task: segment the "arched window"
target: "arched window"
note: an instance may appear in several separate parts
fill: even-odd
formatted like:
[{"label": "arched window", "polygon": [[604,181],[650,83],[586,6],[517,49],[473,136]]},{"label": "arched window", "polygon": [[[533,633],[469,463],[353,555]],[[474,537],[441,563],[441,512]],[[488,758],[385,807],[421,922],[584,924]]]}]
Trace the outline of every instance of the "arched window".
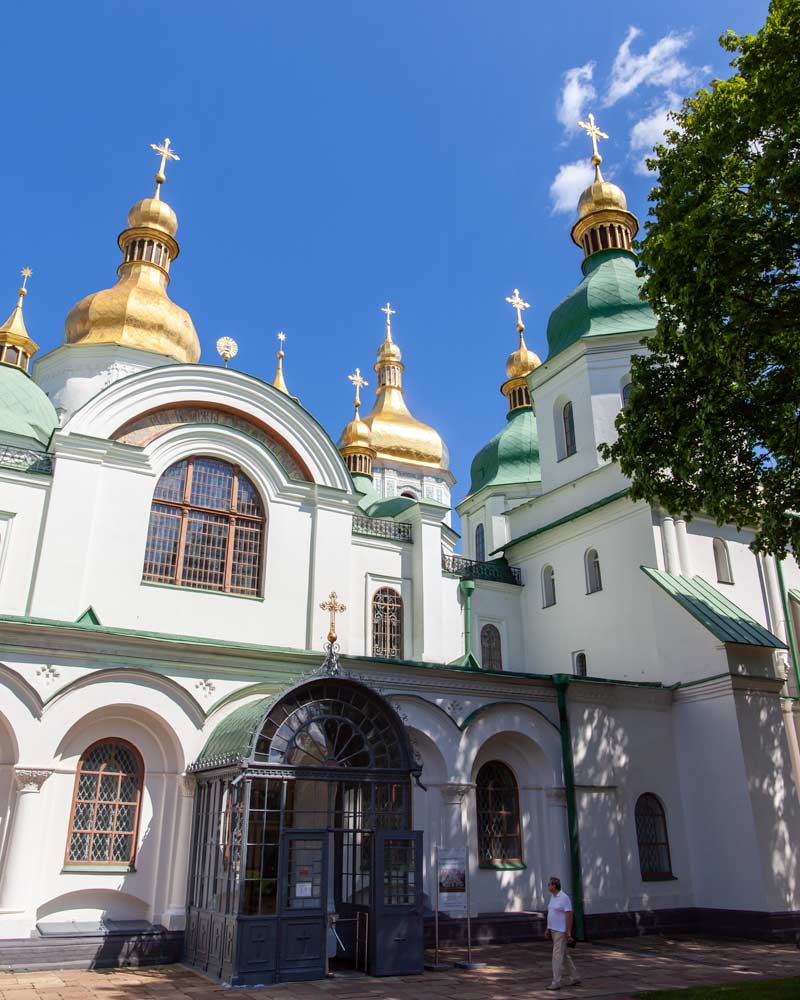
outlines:
[{"label": "arched window", "polygon": [[598,592],[602,590],[602,582],[599,557],[598,553],[596,549],[590,548],[585,552],[585,563],[586,585],[588,594]]},{"label": "arched window", "polygon": [[671,861],[664,808],[659,799],[652,792],[640,795],[635,808],[635,820],[641,875],[643,880],[655,880],[672,878]]},{"label": "arched window", "polygon": [[162,474],[154,492],[144,562],[143,579],[202,589],[252,595],[259,593],[264,545],[265,517],[261,500],[253,483],[235,466],[215,458],[197,456],[174,463]]},{"label": "arched window", "polygon": [[482,627],[480,636],[481,642],[481,665],[484,669],[497,670],[502,670],[501,636],[498,628],[492,624],[487,624]]},{"label": "arched window", "polygon": [[478,561],[485,561],[485,539],[484,526],[482,523],[477,525],[475,532],[475,559]]},{"label": "arched window", "polygon": [[579,651],[573,654],[573,671],[576,677],[587,677],[587,658],[584,651]]},{"label": "arched window", "polygon": [[400,594],[392,587],[382,587],[373,596],[372,607],[373,655],[391,658],[403,658],[403,603]]},{"label": "arched window", "polygon": [[550,607],[556,604],[556,595],[554,571],[552,565],[546,565],[542,571],[542,596],[544,608]]},{"label": "arched window", "polygon": [[563,407],[562,415],[563,419],[563,423],[565,458],[576,453],[576,442],[574,421],[573,406],[570,400]]},{"label": "arched window", "polygon": [[629,402],[632,390],[632,382],[628,381],[623,385],[621,393],[622,399],[622,404],[623,408],[626,408]]},{"label": "arched window", "polygon": [[731,569],[728,549],[726,543],[719,537],[713,538],[713,549],[718,583],[733,584],[734,581]]},{"label": "arched window", "polygon": [[522,862],[518,791],[514,775],[508,766],[499,761],[489,761],[481,767],[476,778],[478,845],[479,863],[489,865],[504,862]]},{"label": "arched window", "polygon": [[134,863],[144,769],[140,755],[132,745],[121,739],[109,739],[92,744],[82,755],[76,775],[65,861],[65,865],[130,866]]}]

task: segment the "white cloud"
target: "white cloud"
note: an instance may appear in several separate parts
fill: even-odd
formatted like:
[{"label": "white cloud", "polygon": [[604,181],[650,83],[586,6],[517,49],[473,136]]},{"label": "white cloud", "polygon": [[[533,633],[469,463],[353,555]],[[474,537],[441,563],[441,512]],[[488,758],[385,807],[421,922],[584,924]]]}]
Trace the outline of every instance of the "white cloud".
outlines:
[{"label": "white cloud", "polygon": [[645,160],[652,155],[653,147],[663,141],[665,128],[675,128],[675,123],[669,121],[668,117],[671,111],[677,109],[680,104],[680,96],[672,92],[667,92],[663,101],[656,106],[649,115],[636,122],[630,132],[629,147],[635,158],[634,171],[645,176],[649,173]]},{"label": "white cloud", "polygon": [[642,85],[669,87],[677,84],[688,85],[697,77],[698,69],[688,66],[678,55],[691,41],[691,34],[671,32],[659,39],[644,54],[638,55],[631,52],[631,44],[642,32],[632,25],[619,48],[613,63],[608,89],[604,99],[604,106],[610,106],[628,96]]},{"label": "white cloud", "polygon": [[550,195],[552,202],[552,210],[553,214],[571,213],[575,212],[580,194],[591,183],[593,176],[593,168],[589,159],[582,159],[562,165],[550,187]]},{"label": "white cloud", "polygon": [[592,81],[595,63],[590,61],[582,66],[574,67],[566,71],[563,76],[563,86],[561,95],[556,107],[556,115],[559,122],[568,130],[575,129],[578,120],[582,116],[587,103],[596,97],[596,91]]}]

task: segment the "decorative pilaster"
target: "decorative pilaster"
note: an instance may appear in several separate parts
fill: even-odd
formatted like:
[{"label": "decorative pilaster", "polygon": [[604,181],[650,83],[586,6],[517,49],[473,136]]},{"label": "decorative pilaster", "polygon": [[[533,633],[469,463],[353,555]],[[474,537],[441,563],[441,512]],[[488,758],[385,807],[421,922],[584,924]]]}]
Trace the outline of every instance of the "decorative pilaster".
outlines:
[{"label": "decorative pilaster", "polygon": [[21,911],[27,908],[33,886],[31,872],[40,858],[40,842],[44,824],[41,812],[41,800],[39,794],[44,784],[53,772],[51,769],[31,768],[15,768],[13,777],[16,796],[13,812],[0,894],[0,909],[7,911]]},{"label": "decorative pilaster", "polygon": [[465,783],[449,783],[441,786],[442,806],[442,821],[441,825],[442,839],[442,846],[451,847],[460,847],[465,846],[467,838],[467,830],[463,815],[463,804],[473,786]]}]

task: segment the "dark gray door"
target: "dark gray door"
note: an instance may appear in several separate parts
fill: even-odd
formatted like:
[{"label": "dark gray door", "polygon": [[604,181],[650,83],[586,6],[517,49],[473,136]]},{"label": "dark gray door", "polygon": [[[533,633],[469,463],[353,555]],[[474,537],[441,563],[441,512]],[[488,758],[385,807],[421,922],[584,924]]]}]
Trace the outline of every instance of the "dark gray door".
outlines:
[{"label": "dark gray door", "polygon": [[371,973],[378,976],[422,974],[424,966],[422,900],[422,832],[387,832],[376,834],[374,865],[374,929],[371,952]]},{"label": "dark gray door", "polygon": [[278,967],[277,981],[292,981],[321,979],[325,976],[327,913],[327,833],[306,833],[293,832],[284,836],[281,864],[279,916]]}]

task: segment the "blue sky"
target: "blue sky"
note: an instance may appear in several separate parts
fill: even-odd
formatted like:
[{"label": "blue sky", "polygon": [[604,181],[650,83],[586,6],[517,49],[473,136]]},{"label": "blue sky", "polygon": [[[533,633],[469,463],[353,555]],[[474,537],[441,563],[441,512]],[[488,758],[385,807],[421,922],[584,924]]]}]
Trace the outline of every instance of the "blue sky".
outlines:
[{"label": "blue sky", "polygon": [[589,141],[572,123],[590,109],[611,139],[603,144],[604,172],[627,190],[629,206],[643,221],[651,182],[641,164],[670,107],[714,76],[728,76],[727,56],[716,43],[723,30],[755,31],[766,17],[767,0],[674,0],[669,5],[564,3],[547,5],[530,0],[357,0],[97,3],[5,5],[2,38],[5,203],[0,265],[0,311],[11,311],[22,265],[34,268],[25,310],[29,331],[45,352],[61,343],[66,312],[84,295],[114,283],[119,254],[115,243],[131,203],[151,193],[157,160],[148,145],[169,135],[182,161],[169,167],[164,196],[179,214],[181,254],[172,270],[171,297],[193,315],[206,363],[219,363],[213,345],[220,335],[232,335],[241,345],[235,367],[272,380],[278,330],[287,332],[285,374],[290,388],[336,438],[352,413],[349,372],[359,365],[371,384],[363,396],[371,406],[375,382],[372,367],[384,324],[379,308],[388,299],[397,311],[393,327],[406,364],[406,395],[413,414],[438,428],[450,446],[457,501],[466,493],[470,458],[503,424],[507,405],[499,393],[506,355],[515,347],[514,312],[503,300],[517,286],[529,303],[527,344],[545,358],[547,317],[580,278],[580,253],[569,238],[577,194],[588,178]]}]

